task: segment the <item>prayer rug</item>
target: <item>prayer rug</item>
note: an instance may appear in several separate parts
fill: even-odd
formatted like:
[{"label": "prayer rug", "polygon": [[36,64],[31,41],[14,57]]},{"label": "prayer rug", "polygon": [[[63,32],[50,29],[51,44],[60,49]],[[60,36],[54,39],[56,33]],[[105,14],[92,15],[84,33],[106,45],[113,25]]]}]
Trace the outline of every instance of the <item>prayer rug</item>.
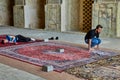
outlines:
[{"label": "prayer rug", "polygon": [[[75,46],[68,44],[59,43],[55,42],[34,42],[36,43],[31,43],[27,44],[17,45],[2,47],[0,49],[0,54],[5,56],[9,57],[23,61],[40,66],[47,65],[51,65],[53,66],[55,71],[62,71],[69,68],[82,65],[93,62],[100,59],[112,56],[118,55],[118,54],[113,52],[99,51],[94,52],[90,53],[89,54],[87,50],[86,50],[81,47]],[[93,56],[97,53],[103,53],[101,54],[97,54],[99,57],[100,58]],[[58,50],[60,49],[64,49],[64,52],[59,52]],[[102,54],[105,53],[104,55]]]}]

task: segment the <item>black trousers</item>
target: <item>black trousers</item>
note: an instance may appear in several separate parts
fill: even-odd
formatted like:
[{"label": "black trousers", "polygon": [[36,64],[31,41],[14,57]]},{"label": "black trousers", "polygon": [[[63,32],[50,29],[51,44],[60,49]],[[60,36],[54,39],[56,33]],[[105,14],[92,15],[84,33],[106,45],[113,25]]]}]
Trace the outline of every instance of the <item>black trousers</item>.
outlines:
[{"label": "black trousers", "polygon": [[27,42],[31,41],[31,38],[20,35],[16,35],[15,38],[16,38],[16,42]]}]

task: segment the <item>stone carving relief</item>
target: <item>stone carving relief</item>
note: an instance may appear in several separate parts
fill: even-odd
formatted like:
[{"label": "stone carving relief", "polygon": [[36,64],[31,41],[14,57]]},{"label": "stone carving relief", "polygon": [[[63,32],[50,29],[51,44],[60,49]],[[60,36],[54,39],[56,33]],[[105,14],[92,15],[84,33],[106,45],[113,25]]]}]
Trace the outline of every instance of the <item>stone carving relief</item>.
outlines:
[{"label": "stone carving relief", "polygon": [[104,3],[98,4],[97,3],[93,5],[93,19],[92,23],[93,21],[92,25],[93,23],[93,28],[97,27],[96,26],[96,25],[101,24],[104,28],[103,27],[103,32],[100,34],[103,36],[109,36],[107,37],[111,36],[115,36],[116,30],[116,5],[118,4],[112,3],[106,3],[108,4]]},{"label": "stone carving relief", "polygon": [[46,27],[44,27],[48,30],[58,30],[59,32],[61,23],[60,18],[61,8],[59,4],[53,4],[55,5],[51,4],[47,4],[45,7],[45,13]]},{"label": "stone carving relief", "polygon": [[45,29],[47,30],[60,31],[61,31],[61,6],[62,0],[46,0],[45,11]]}]

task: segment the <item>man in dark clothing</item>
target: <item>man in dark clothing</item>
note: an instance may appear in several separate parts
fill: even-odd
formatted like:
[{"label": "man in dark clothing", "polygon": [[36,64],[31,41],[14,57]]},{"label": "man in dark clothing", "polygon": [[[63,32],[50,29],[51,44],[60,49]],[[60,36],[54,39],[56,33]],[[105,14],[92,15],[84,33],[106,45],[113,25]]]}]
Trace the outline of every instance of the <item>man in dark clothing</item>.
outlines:
[{"label": "man in dark clothing", "polygon": [[102,30],[103,27],[101,25],[97,25],[95,29],[90,30],[85,36],[85,41],[88,45],[89,52],[90,51],[94,50],[94,48],[96,45],[98,49],[99,47],[100,42],[101,44],[101,40],[99,39],[99,35]]}]

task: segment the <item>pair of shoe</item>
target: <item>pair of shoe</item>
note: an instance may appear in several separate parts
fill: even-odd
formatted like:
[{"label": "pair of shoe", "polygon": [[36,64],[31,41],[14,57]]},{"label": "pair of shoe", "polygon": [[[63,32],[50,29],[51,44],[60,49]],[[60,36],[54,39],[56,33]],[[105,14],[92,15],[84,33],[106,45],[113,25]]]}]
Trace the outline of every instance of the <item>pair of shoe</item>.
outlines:
[{"label": "pair of shoe", "polygon": [[47,39],[52,40],[58,40],[60,38],[58,37],[54,37],[56,38],[52,37]]}]

